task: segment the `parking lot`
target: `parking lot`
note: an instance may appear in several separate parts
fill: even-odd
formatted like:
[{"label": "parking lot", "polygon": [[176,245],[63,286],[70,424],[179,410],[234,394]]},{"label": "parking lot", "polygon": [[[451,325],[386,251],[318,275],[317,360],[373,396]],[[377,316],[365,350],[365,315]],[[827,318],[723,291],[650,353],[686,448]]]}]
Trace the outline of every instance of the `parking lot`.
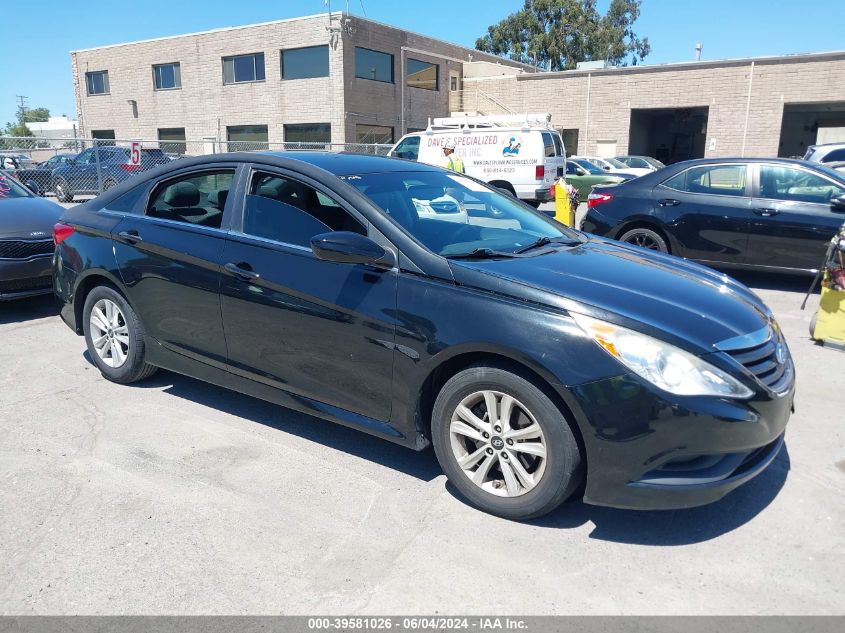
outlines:
[{"label": "parking lot", "polygon": [[806,328],[818,300],[799,310],[808,279],[758,275],[742,275],[773,309],[788,338],[798,371],[797,410],[787,431],[787,446],[767,472],[714,505],[696,509],[648,513],[599,508],[572,501],[545,518],[529,523],[508,522],[472,509],[455,496],[430,451],[416,453],[369,436],[166,371],[133,387],[104,381],[85,354],[85,344],[58,319],[51,297],[0,305],[0,509],[0,607],[5,614],[167,614],[308,613],[683,614],[843,614],[842,562],[845,549],[845,450],[841,399],[843,353],[812,344]]}]

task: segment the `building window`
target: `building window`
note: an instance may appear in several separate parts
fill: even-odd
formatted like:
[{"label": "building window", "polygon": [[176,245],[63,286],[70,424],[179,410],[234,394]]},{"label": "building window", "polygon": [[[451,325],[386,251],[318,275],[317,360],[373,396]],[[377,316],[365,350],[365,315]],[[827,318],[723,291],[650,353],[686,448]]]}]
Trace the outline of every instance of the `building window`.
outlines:
[{"label": "building window", "polygon": [[329,123],[310,123],[306,124],[288,124],[284,125],[284,139],[285,143],[318,143],[325,144],[331,142],[331,127]]},{"label": "building window", "polygon": [[159,128],[158,133],[159,145],[163,152],[183,155],[186,151],[186,142],[185,128]]},{"label": "building window", "polygon": [[167,63],[169,64],[152,65],[155,90],[164,90],[177,89],[181,88],[181,72],[179,63]]},{"label": "building window", "polygon": [[360,47],[355,47],[355,76],[360,78],[390,83],[394,83],[393,55]]},{"label": "building window", "polygon": [[227,136],[229,151],[243,151],[266,150],[269,148],[268,143],[268,126],[264,125],[246,125],[242,126],[227,126]]},{"label": "building window", "polygon": [[109,130],[92,130],[91,134],[93,139],[98,139],[97,146],[101,147],[104,146],[111,146],[115,145],[115,133],[113,129]]},{"label": "building window", "polygon": [[228,57],[223,57],[223,72],[224,84],[229,84],[247,82],[265,81],[264,53],[256,53],[252,54]]},{"label": "building window", "polygon": [[86,73],[87,95],[92,95],[109,94],[110,90],[109,82],[108,71],[95,71]]},{"label": "building window", "polygon": [[394,128],[392,127],[374,125],[356,124],[357,142],[370,144],[374,143],[385,144],[394,142]]},{"label": "building window", "polygon": [[408,58],[406,72],[406,86],[435,91],[438,91],[439,65],[419,60]]},{"label": "building window", "polygon": [[329,50],[327,45],[281,50],[281,73],[282,79],[298,79],[322,77],[329,77]]},{"label": "building window", "polygon": [[454,75],[450,77],[450,91],[457,91],[458,89],[458,77]]},{"label": "building window", "polygon": [[564,146],[567,157],[578,153],[579,134],[579,130],[576,128],[569,129],[557,128],[560,133]]}]

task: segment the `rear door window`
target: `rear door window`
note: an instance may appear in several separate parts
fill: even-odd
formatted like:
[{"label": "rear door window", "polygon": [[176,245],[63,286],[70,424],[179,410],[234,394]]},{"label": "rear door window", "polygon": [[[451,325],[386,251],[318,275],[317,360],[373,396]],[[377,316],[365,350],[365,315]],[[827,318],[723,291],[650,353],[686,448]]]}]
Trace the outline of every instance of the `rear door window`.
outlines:
[{"label": "rear door window", "polygon": [[227,169],[188,174],[165,182],[157,186],[150,197],[146,211],[146,216],[214,228],[221,228],[224,207],[234,178],[234,169]]},{"label": "rear door window", "polygon": [[688,169],[664,181],[664,186],[680,191],[692,193],[715,195],[744,196],[746,191],[747,169],[746,165],[705,165]]},{"label": "rear door window", "polygon": [[546,132],[542,132],[542,137],[544,148],[544,157],[555,157],[555,147],[553,139],[551,134]]}]

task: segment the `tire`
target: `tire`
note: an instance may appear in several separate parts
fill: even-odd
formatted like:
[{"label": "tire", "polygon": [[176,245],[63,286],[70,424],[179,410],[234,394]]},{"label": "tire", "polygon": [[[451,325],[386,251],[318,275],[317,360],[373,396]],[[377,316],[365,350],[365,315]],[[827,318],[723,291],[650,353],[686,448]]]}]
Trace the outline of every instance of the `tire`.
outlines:
[{"label": "tire", "polygon": [[61,202],[69,203],[73,201],[74,197],[73,194],[69,189],[67,182],[63,179],[60,178],[55,181],[54,189],[57,199]]},{"label": "tire", "polygon": [[618,238],[620,241],[651,250],[658,251],[664,253],[670,253],[667,242],[660,234],[653,230],[645,227],[637,227],[626,232]]},{"label": "tire", "polygon": [[[110,286],[96,286],[87,296],[83,310],[83,328],[88,351],[92,360],[105,378],[115,383],[128,384],[148,378],[156,371],[156,367],[145,362],[145,351],[144,330],[137,316],[123,296]],[[92,323],[92,311],[98,324]],[[98,343],[104,339],[103,345]]]},{"label": "tire", "polygon": [[[449,480],[470,504],[486,512],[508,519],[525,520],[541,516],[555,509],[577,490],[583,479],[582,457],[577,441],[563,413],[541,389],[531,382],[504,368],[489,366],[473,366],[460,372],[447,381],[437,396],[432,412],[432,439],[437,458]],[[512,411],[507,426],[492,425],[486,412],[488,397],[496,398],[497,419],[506,396],[512,399]],[[458,461],[464,457],[464,466]]]}]

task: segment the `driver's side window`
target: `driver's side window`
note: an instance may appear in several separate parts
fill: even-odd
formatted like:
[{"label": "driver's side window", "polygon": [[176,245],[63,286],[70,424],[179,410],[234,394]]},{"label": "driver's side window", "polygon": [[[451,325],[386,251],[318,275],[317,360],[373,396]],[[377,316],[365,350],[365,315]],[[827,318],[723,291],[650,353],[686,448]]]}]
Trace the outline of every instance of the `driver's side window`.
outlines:
[{"label": "driver's side window", "polygon": [[310,239],[316,235],[332,231],[350,231],[366,236],[366,228],[329,196],[301,182],[279,175],[259,172],[253,175],[245,207],[243,229],[245,234],[306,248],[310,248]]}]

